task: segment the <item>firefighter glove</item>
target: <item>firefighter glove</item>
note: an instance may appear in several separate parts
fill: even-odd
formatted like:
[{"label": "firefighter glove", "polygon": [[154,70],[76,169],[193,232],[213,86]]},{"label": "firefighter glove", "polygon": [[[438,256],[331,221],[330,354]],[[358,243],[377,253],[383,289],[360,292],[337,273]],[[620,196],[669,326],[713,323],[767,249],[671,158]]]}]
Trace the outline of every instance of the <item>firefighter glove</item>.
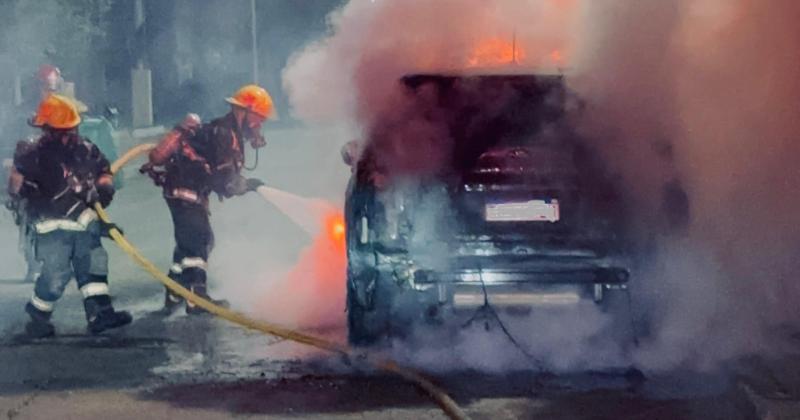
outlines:
[{"label": "firefighter glove", "polygon": [[259,179],[255,178],[249,178],[246,180],[247,190],[249,191],[253,191],[253,192],[257,191],[258,188],[265,185],[264,182]]},{"label": "firefighter glove", "polygon": [[113,184],[101,184],[96,187],[97,192],[98,196],[98,201],[103,208],[105,208],[110,204],[114,197],[115,191]]},{"label": "firefighter glove", "polygon": [[225,197],[239,196],[243,195],[250,191],[247,179],[241,176],[235,176],[225,187]]},{"label": "firefighter glove", "polygon": [[258,149],[263,147],[267,144],[265,139],[264,137],[260,135],[255,135],[251,140],[251,145],[254,149]]},{"label": "firefighter glove", "polygon": [[149,176],[152,180],[156,186],[163,186],[166,181],[166,172],[162,169],[155,166],[151,163],[146,163],[140,167],[139,171],[141,174],[145,174]]},{"label": "firefighter glove", "polygon": [[19,201],[14,199],[9,199],[4,202],[6,209],[14,213],[18,212],[19,206]]},{"label": "firefighter glove", "polygon": [[120,234],[124,235],[124,231],[117,225],[114,223],[108,223],[101,221],[100,222],[101,229],[100,233],[102,237],[111,238],[111,237],[110,233],[112,229],[116,229]]}]

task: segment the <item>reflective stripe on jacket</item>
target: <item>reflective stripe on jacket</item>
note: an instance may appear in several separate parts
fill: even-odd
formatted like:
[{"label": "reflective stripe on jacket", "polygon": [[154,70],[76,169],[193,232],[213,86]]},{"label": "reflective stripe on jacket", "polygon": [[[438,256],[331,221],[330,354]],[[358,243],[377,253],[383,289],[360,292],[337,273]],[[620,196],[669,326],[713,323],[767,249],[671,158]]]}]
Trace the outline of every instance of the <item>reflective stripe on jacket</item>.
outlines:
[{"label": "reflective stripe on jacket", "polygon": [[52,232],[56,230],[77,231],[85,231],[92,222],[98,220],[98,216],[94,210],[87,208],[80,215],[77,220],[65,219],[46,219],[38,221],[34,225],[35,229],[38,234],[44,234]]}]

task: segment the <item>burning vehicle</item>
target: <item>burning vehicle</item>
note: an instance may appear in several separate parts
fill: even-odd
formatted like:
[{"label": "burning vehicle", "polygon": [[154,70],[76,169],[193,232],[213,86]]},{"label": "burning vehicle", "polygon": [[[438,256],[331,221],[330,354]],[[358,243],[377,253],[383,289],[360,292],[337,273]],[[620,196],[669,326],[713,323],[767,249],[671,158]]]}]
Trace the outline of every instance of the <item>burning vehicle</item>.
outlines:
[{"label": "burning vehicle", "polygon": [[627,295],[631,249],[626,229],[626,206],[618,185],[599,157],[574,129],[569,110],[581,106],[560,74],[470,75],[420,74],[401,78],[393,111],[379,115],[368,129],[368,140],[358,147],[351,143],[343,149],[343,159],[353,168],[345,203],[347,266],[347,301],[349,340],[353,345],[367,345],[387,337],[403,336],[417,323],[453,324],[486,306],[509,313],[525,313],[538,306],[571,305],[590,300],[605,310],[624,311],[629,309]]}]

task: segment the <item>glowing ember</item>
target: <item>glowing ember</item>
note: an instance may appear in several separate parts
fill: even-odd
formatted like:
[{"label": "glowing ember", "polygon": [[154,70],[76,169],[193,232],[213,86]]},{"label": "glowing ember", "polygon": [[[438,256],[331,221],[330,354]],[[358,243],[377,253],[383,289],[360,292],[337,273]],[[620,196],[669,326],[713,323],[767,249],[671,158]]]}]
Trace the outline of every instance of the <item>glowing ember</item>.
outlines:
[{"label": "glowing ember", "polygon": [[550,59],[556,64],[563,64],[564,59],[563,55],[560,50],[553,50],[550,54]]},{"label": "glowing ember", "polygon": [[525,52],[517,46],[515,40],[509,40],[498,38],[492,38],[480,42],[476,46],[467,62],[468,66],[472,67],[485,66],[492,66],[512,64],[516,64],[525,59]]},{"label": "glowing ember", "polygon": [[343,215],[338,212],[327,216],[326,226],[330,236],[330,239],[335,243],[340,243],[344,244],[345,230],[345,225]]}]

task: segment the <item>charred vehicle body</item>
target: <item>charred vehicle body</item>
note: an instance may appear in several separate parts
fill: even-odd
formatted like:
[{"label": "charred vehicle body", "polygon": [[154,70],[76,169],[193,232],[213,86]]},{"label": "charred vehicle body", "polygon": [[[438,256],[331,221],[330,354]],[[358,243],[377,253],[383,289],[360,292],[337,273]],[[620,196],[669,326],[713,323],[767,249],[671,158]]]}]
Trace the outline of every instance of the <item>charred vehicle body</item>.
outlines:
[{"label": "charred vehicle body", "polygon": [[570,305],[590,300],[603,307],[626,299],[611,299],[626,293],[629,274],[624,205],[619,189],[599,158],[571,127],[568,109],[579,103],[568,90],[562,75],[485,75],[477,76],[411,75],[399,81],[399,106],[392,114],[377,117],[359,154],[353,148],[342,150],[353,171],[347,194],[345,211],[348,264],[347,299],[349,339],[355,345],[369,344],[387,336],[403,335],[414,322],[440,323],[474,311],[486,304],[511,312],[524,312],[541,305]]}]

